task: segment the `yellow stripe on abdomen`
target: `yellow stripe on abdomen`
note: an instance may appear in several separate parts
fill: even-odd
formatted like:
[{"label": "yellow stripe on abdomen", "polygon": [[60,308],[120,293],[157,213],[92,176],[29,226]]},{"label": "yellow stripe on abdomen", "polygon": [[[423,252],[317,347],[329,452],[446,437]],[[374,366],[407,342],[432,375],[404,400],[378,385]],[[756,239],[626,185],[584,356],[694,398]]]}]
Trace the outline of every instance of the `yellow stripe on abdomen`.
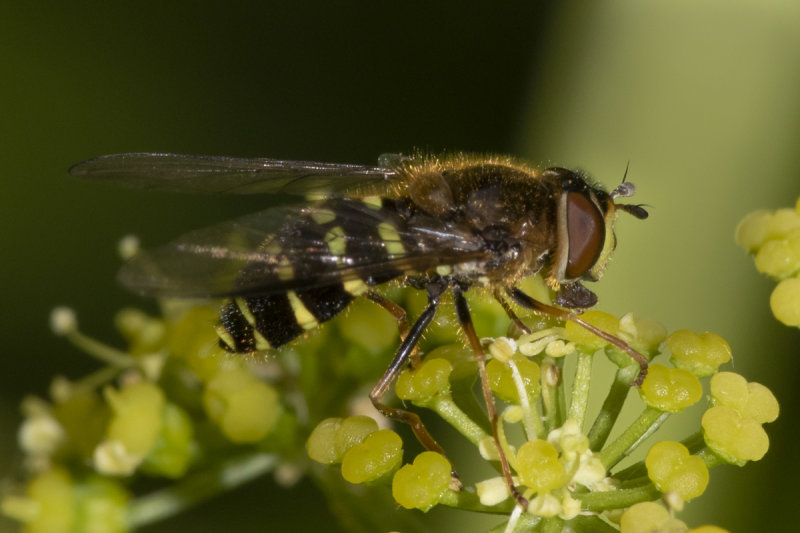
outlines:
[{"label": "yellow stripe on abdomen", "polygon": [[[242,298],[235,298],[234,301],[237,307],[246,321],[252,328],[252,334],[256,349],[261,350],[266,350],[272,347],[265,337],[258,331],[256,319],[249,307],[246,301]],[[228,340],[222,339],[227,343]]]},{"label": "yellow stripe on abdomen", "polygon": [[400,239],[397,229],[391,224],[387,222],[381,222],[378,226],[378,231],[379,235],[383,241],[387,254],[395,256],[401,256],[407,254],[404,246]]},{"label": "yellow stripe on abdomen", "polygon": [[365,293],[368,289],[367,284],[363,281],[359,279],[343,281],[343,287],[346,292],[354,296],[359,296]]},{"label": "yellow stripe on abdomen", "polygon": [[314,316],[303,303],[298,296],[295,291],[288,291],[287,294],[291,307],[295,315],[296,322],[305,330],[315,329],[319,324],[317,320]]}]

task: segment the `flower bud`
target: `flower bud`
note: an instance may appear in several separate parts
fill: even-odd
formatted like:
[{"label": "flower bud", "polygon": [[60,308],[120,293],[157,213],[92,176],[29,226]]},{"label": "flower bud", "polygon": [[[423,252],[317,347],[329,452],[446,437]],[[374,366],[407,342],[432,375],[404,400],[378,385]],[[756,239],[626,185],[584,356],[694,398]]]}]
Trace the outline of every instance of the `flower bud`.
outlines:
[{"label": "flower bud", "polygon": [[679,330],[672,333],[667,337],[666,342],[672,354],[670,359],[675,366],[686,370],[698,377],[708,376],[716,372],[720,365],[728,362],[731,358],[731,348],[723,338],[715,334],[708,332],[697,334],[688,330]]},{"label": "flower bud", "polygon": [[400,470],[395,473],[392,483],[392,493],[395,500],[406,509],[416,508],[425,511],[436,505],[441,497],[449,488],[451,473],[450,463],[440,454],[429,450],[418,455],[411,464],[404,465]]},{"label": "flower bud", "polygon": [[427,359],[415,370],[408,369],[399,374],[395,387],[395,392],[400,399],[414,401],[428,401],[437,395],[449,392],[450,387],[449,376],[452,369],[450,362],[444,359],[436,358],[434,359]]},{"label": "flower bud", "polygon": [[379,430],[366,437],[364,441],[350,448],[344,455],[342,459],[342,475],[348,482],[356,484],[375,481],[386,476],[397,468],[402,461],[402,441],[398,434],[391,430]]},{"label": "flower bud", "polygon": [[702,387],[698,379],[688,371],[677,368],[671,368],[658,364],[654,364],[649,366],[647,375],[640,389],[640,394],[645,403],[649,406],[667,412],[676,413],[697,402],[702,397]]},{"label": "flower bud", "polygon": [[538,493],[543,493],[563,486],[568,481],[557,451],[553,445],[543,440],[537,439],[524,443],[517,453],[517,469],[521,482]]},{"label": "flower bud", "polygon": [[339,418],[329,418],[324,420],[314,428],[306,444],[309,457],[315,461],[325,464],[332,464],[341,462],[343,456],[349,449],[365,440],[368,435],[378,430],[378,423],[373,419],[366,416],[353,416],[345,419]]},{"label": "flower bud", "polygon": [[648,476],[662,493],[676,493],[682,500],[687,501],[702,494],[709,482],[709,473],[704,461],[699,457],[690,455],[688,449],[681,443],[670,441],[662,441],[654,445],[648,453],[646,460]]},{"label": "flower bud", "polygon": [[773,314],[779,321],[788,326],[796,327],[800,326],[800,277],[793,277],[780,282],[773,291],[770,297],[770,306]]}]

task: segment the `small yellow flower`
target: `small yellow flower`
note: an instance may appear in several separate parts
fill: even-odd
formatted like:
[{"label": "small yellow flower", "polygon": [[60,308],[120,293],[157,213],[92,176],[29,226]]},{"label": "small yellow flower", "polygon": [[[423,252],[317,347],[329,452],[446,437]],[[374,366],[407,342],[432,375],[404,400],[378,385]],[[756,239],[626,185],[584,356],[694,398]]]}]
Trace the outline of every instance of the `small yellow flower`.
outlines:
[{"label": "small yellow flower", "polygon": [[776,398],[768,388],[758,383],[750,382],[740,375],[732,372],[720,372],[711,379],[710,388],[713,405],[724,405],[735,409],[741,416],[752,419],[761,424],[774,421],[779,416],[779,405]]},{"label": "small yellow flower", "polygon": [[[519,392],[514,379],[512,370],[509,365],[493,359],[487,365],[487,370],[489,377],[491,389],[498,397],[507,402],[519,405],[520,399]],[[511,360],[516,367],[520,375],[529,399],[535,399],[540,391],[540,368],[537,363],[519,354],[515,354]]]},{"label": "small yellow flower", "polygon": [[564,486],[567,480],[563,465],[560,461],[558,452],[554,446],[546,441],[537,439],[529,441],[522,445],[517,453],[517,469],[522,483],[538,493],[543,493]]},{"label": "small yellow flower", "polygon": [[[603,339],[598,337],[581,326],[570,321],[565,324],[566,334],[566,339],[574,342],[584,351],[590,353],[596,352],[604,347],[609,343]],[[601,311],[589,311],[581,315],[582,319],[592,325],[612,335],[616,333],[620,326],[620,320],[612,315]]]},{"label": "small yellow flower", "polygon": [[281,412],[278,394],[272,387],[257,379],[245,369],[231,369],[219,373],[207,383],[203,396],[204,407],[210,418],[216,422],[225,436],[234,443],[252,443],[263,439],[275,425]]},{"label": "small yellow flower", "polygon": [[734,409],[723,405],[709,408],[704,414],[701,422],[704,432],[705,441],[714,452],[733,464],[742,465],[748,461],[760,460],[766,453],[769,447],[769,439],[761,425],[753,419],[743,417]]},{"label": "small yellow flower", "polygon": [[767,239],[768,227],[772,214],[770,211],[762,209],[748,214],[742,220],[737,227],[735,237],[737,243],[751,253],[755,253]]},{"label": "small yellow flower", "polygon": [[702,397],[702,387],[697,377],[685,370],[677,368],[669,368],[663,365],[654,364],[649,366],[648,373],[640,389],[640,395],[647,405],[666,412],[677,413],[697,402]]},{"label": "small yellow flower", "polygon": [[681,499],[687,501],[700,495],[704,492],[709,480],[708,470],[703,460],[699,457],[690,455],[688,449],[681,443],[670,441],[663,441],[654,445],[647,454],[646,465],[649,477],[660,491],[665,493],[669,492],[677,494]]},{"label": "small yellow flower", "polygon": [[620,520],[620,533],[685,533],[689,528],[681,521],[670,516],[669,511],[662,506],[654,502],[642,502],[632,506],[623,513]]},{"label": "small yellow flower", "polygon": [[355,445],[361,443],[370,434],[378,430],[378,423],[370,417],[360,415],[346,418],[329,418],[324,420],[314,428],[306,443],[306,447],[310,458],[315,461],[325,464],[333,464],[341,461],[344,454]]},{"label": "small yellow flower", "polygon": [[698,377],[708,376],[716,372],[719,366],[731,360],[731,349],[728,343],[721,337],[713,333],[707,332],[698,334],[688,330],[679,330],[672,333],[667,337],[666,342],[672,354],[670,359],[675,366],[689,371]]},{"label": "small yellow flower", "polygon": [[436,505],[443,494],[448,490],[451,477],[451,466],[447,459],[438,453],[429,450],[418,455],[411,464],[404,465],[400,470],[395,473],[392,483],[392,493],[395,500],[402,506],[407,509],[415,508],[426,511]]},{"label": "small yellow flower", "polygon": [[356,484],[374,481],[394,471],[402,461],[402,440],[398,434],[390,430],[378,430],[365,438],[362,442],[351,447],[343,456],[341,469],[342,475],[348,482]]},{"label": "small yellow flower", "polygon": [[428,358],[415,370],[408,369],[399,374],[395,387],[395,391],[398,397],[404,400],[424,402],[431,399],[437,395],[449,392],[450,386],[449,377],[453,367],[447,359],[438,358]]},{"label": "small yellow flower", "polygon": [[795,327],[800,326],[800,277],[793,277],[780,282],[773,291],[770,297],[770,306],[773,313],[776,318],[785,325]]}]

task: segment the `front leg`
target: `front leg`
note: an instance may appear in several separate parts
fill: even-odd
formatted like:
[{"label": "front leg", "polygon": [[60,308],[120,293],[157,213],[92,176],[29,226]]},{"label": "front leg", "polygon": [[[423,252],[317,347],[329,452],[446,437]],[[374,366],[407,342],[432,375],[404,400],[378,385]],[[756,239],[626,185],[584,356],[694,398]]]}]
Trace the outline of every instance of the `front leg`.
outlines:
[{"label": "front leg", "polygon": [[[407,318],[407,312],[401,306],[377,293],[372,289],[365,294],[366,298],[380,306],[389,312],[396,320],[398,324],[398,328],[401,342],[405,341],[411,329],[410,325]],[[412,369],[418,368],[420,363],[420,359],[418,347],[416,345],[409,354],[409,358]]]},{"label": "front leg", "polygon": [[569,320],[581,326],[590,332],[615,346],[629,355],[639,364],[640,370],[639,375],[633,383],[634,386],[640,386],[647,375],[648,366],[648,362],[646,357],[634,349],[621,339],[613,335],[603,331],[583,320],[576,314],[568,310],[552,306],[539,301],[533,298],[517,288],[507,289],[508,294],[512,300],[522,307],[559,318],[566,321]]},{"label": "front leg", "polygon": [[[400,323],[402,342],[385,373],[370,393],[370,399],[377,410],[387,417],[407,424],[420,442],[426,449],[446,456],[443,449],[429,432],[417,414],[403,409],[391,407],[383,403],[382,399],[389,387],[403,370],[411,363],[412,368],[415,359],[419,361],[417,345],[422,335],[433,319],[437,310],[441,293],[445,290],[446,286],[438,283],[427,286],[428,304],[412,326],[408,329],[404,311],[402,314],[393,312]],[[456,490],[461,490],[462,484],[456,472],[451,470],[451,489]],[[388,300],[370,297],[374,301],[380,305],[384,305]]]},{"label": "front leg", "polygon": [[397,377],[409,364],[411,355],[415,350],[419,339],[434,317],[438,306],[438,298],[429,299],[428,305],[404,337],[402,342],[390,364],[382,377],[372,390],[369,396],[376,409],[389,418],[400,421],[409,425],[416,436],[426,449],[437,452],[444,455],[444,451],[427,430],[417,414],[402,409],[394,408],[382,403],[382,399],[389,387]]}]

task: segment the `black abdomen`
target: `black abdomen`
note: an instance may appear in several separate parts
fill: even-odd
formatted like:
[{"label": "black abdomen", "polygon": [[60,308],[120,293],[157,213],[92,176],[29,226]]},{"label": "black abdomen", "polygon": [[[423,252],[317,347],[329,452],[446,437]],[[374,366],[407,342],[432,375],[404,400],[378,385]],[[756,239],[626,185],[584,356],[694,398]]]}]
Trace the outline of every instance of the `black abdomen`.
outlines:
[{"label": "black abdomen", "polygon": [[284,286],[285,290],[272,289],[266,294],[245,295],[228,300],[222,307],[217,328],[221,346],[229,351],[241,353],[280,347],[337,315],[356,297],[367,291],[368,287],[389,281],[401,275],[402,271],[389,268],[370,268],[369,265],[380,265],[406,252],[402,238],[404,221],[395,208],[393,200],[330,199],[308,209],[301,217],[287,221],[263,247],[264,260],[247,265],[238,276],[251,287],[255,278],[264,277],[266,287]]}]

